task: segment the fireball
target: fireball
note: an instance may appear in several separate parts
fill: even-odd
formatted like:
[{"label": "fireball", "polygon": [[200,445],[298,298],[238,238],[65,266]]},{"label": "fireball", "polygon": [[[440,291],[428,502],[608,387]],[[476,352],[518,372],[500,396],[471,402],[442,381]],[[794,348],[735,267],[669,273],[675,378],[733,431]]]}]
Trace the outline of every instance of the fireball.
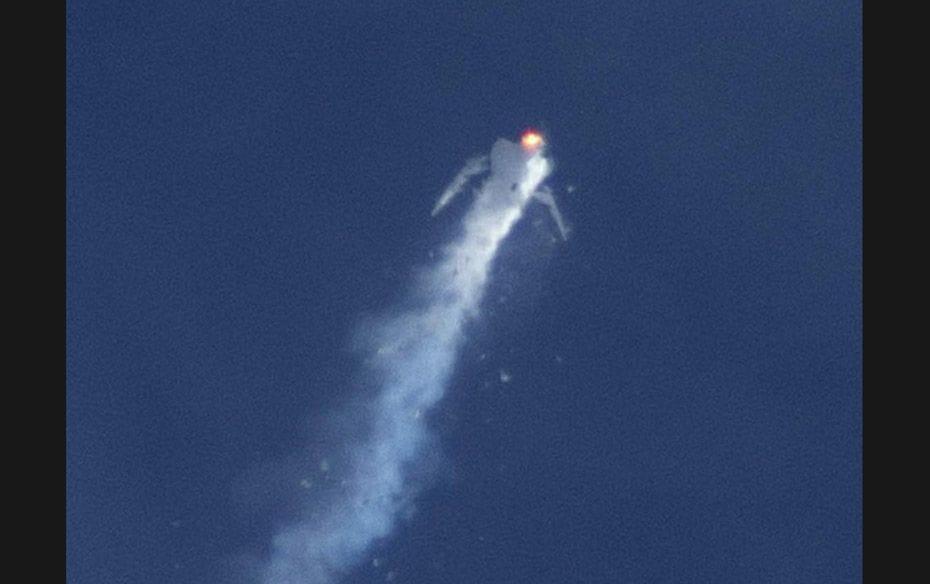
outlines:
[{"label": "fireball", "polygon": [[521,145],[524,150],[528,152],[533,152],[539,149],[544,143],[543,136],[538,132],[529,128],[523,134],[521,138]]}]

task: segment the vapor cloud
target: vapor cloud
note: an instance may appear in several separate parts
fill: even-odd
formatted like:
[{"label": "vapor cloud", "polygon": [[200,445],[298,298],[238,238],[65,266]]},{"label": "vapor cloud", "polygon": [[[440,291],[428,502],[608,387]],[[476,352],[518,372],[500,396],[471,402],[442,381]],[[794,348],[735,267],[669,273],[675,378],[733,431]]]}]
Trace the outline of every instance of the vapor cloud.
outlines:
[{"label": "vapor cloud", "polygon": [[489,157],[471,159],[441,196],[432,213],[437,214],[474,177],[489,170],[462,222],[460,235],[444,249],[438,262],[423,272],[407,308],[384,316],[365,331],[368,356],[366,378],[374,383],[367,406],[369,427],[359,434],[364,436],[343,461],[340,486],[325,497],[313,499],[304,517],[275,534],[270,557],[262,570],[262,584],[331,584],[365,560],[365,555],[374,542],[389,535],[417,492],[416,468],[427,456],[430,437],[424,415],[443,397],[462,342],[464,325],[478,314],[491,266],[498,249],[552,168],[542,150],[527,152],[515,143],[502,139],[496,142]]}]

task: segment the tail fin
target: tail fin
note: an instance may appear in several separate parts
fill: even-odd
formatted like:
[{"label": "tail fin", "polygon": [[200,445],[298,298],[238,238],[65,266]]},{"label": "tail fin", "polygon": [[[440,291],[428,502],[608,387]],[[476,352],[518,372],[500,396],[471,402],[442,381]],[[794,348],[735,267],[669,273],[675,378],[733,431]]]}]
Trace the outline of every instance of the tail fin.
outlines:
[{"label": "tail fin", "polygon": [[539,201],[547,206],[564,242],[567,239],[569,230],[558,208],[554,197],[552,193],[549,189],[542,189],[533,194]]},{"label": "tail fin", "polygon": [[465,166],[455,177],[439,198],[430,215],[435,216],[452,201],[453,198],[461,192],[472,177],[488,170],[488,161],[486,156],[482,156],[471,159],[467,162]]}]

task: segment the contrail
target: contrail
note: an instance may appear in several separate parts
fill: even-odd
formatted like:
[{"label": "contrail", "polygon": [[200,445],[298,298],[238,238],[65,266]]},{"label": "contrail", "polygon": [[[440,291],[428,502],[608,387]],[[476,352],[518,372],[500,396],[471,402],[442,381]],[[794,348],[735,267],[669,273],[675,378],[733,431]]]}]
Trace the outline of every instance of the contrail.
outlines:
[{"label": "contrail", "polygon": [[[373,332],[368,374],[376,383],[371,399],[371,430],[347,459],[341,490],[320,506],[308,511],[307,518],[278,532],[273,539],[272,551],[261,576],[263,584],[326,584],[334,582],[360,564],[373,543],[391,533],[399,516],[408,509],[417,487],[411,473],[425,457],[430,436],[423,414],[436,404],[444,394],[463,339],[463,325],[477,315],[493,261],[497,251],[552,168],[540,144],[530,148],[501,139],[494,144],[490,157],[490,171],[463,220],[461,235],[444,249],[441,259],[423,273],[411,307],[383,318]],[[488,169],[486,156],[469,161],[440,199],[434,214],[473,176]]]}]

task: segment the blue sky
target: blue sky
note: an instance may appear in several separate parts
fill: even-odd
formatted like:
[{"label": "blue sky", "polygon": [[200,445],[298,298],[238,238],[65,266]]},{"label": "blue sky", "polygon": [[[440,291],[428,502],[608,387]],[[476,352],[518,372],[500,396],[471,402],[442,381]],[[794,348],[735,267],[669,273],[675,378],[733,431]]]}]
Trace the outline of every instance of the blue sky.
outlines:
[{"label": "blue sky", "polygon": [[847,582],[861,580],[861,94],[861,8],[857,3],[617,2],[386,5],[382,3],[193,3],[69,2],[67,18],[67,394],[68,580],[73,583],[235,582],[240,558],[265,555],[273,527],[296,512],[290,461],[300,453],[326,450],[313,442],[314,426],[357,393],[358,361],[349,344],[363,317],[394,306],[431,254],[453,235],[465,202],[430,220],[434,199],[467,159],[532,125],[545,131],[556,168],[550,182],[574,233],[559,245],[543,207],[533,207],[500,252],[482,318],[474,324],[446,398],[433,415],[442,460],[414,515],[346,581],[461,582]]}]

